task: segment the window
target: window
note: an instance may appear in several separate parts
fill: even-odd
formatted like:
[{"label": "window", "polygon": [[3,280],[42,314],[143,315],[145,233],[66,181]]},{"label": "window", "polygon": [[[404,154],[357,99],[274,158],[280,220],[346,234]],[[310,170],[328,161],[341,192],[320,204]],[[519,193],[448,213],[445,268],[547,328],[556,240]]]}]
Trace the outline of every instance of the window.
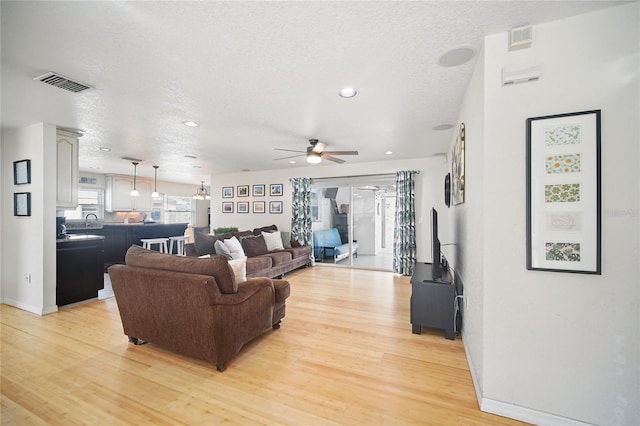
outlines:
[{"label": "window", "polygon": [[192,198],[187,196],[165,195],[164,218],[164,223],[192,223],[192,213],[191,209],[192,205]]},{"label": "window", "polygon": [[78,194],[78,208],[64,211],[64,217],[67,219],[85,219],[87,214],[95,214],[101,221],[104,217],[104,208],[103,203],[104,197],[103,190],[99,189],[79,189]]}]

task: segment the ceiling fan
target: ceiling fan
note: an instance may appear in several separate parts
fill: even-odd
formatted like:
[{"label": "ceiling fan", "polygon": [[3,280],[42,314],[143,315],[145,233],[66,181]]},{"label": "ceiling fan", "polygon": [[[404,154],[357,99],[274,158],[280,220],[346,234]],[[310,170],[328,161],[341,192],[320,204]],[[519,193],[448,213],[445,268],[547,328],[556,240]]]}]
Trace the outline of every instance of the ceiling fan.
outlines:
[{"label": "ceiling fan", "polygon": [[279,160],[302,156],[306,156],[307,163],[320,163],[322,159],[332,161],[338,163],[343,163],[346,161],[333,156],[336,155],[358,155],[358,151],[324,151],[328,144],[319,141],[316,139],[309,139],[310,146],[304,151],[294,150],[275,148],[275,150],[302,153],[291,156],[274,159]]}]

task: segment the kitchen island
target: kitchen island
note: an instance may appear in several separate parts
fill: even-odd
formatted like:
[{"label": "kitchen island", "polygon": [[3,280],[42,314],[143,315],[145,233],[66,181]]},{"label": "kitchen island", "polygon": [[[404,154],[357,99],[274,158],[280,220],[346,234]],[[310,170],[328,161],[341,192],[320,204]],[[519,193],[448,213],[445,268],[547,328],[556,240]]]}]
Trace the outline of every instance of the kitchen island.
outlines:
[{"label": "kitchen island", "polygon": [[113,264],[123,264],[126,252],[131,245],[142,245],[141,239],[152,238],[168,238],[172,236],[183,236],[189,223],[170,224],[156,223],[101,223],[89,222],[85,227],[69,227],[66,232],[73,235],[90,234],[104,236],[104,271]]},{"label": "kitchen island", "polygon": [[85,234],[83,235],[68,235],[66,239],[56,239],[56,305],[62,306],[98,297],[98,291],[104,288],[104,236]]}]

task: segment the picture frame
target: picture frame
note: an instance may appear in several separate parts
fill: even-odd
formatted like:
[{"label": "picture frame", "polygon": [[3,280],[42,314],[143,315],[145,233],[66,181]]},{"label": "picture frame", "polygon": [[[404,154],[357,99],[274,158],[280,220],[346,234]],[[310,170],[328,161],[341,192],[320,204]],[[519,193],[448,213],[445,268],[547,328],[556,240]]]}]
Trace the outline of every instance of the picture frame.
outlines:
[{"label": "picture frame", "polygon": [[222,187],[222,198],[233,198],[234,196],[234,188],[232,187]]},{"label": "picture frame", "polygon": [[253,213],[255,213],[260,214],[265,213],[265,202],[263,201],[253,201]]},{"label": "picture frame", "polygon": [[270,184],[270,196],[283,196],[283,185],[281,184]]},{"label": "picture frame", "polygon": [[260,197],[265,196],[265,185],[263,184],[255,184],[257,185],[253,185],[253,196],[256,197]]},{"label": "picture frame", "polygon": [[14,193],[14,216],[31,216],[31,192],[21,192],[19,193]]},{"label": "picture frame", "polygon": [[451,194],[451,199],[450,204],[457,205],[464,203],[465,195],[465,156],[466,134],[466,128],[464,123],[461,123],[459,127],[455,142],[452,151]]},{"label": "picture frame", "polygon": [[283,212],[283,202],[281,201],[270,201],[269,204],[269,213],[272,214],[282,214]]},{"label": "picture frame", "polygon": [[13,167],[14,185],[31,184],[31,169],[30,164],[31,162],[28,158],[23,160],[15,161],[13,163]]},{"label": "picture frame", "polygon": [[236,202],[236,205],[237,213],[243,214],[245,213],[249,213],[249,202]]},{"label": "picture frame", "polygon": [[591,274],[601,275],[601,110],[586,111],[528,118],[526,126],[527,148],[527,229],[526,234],[527,270],[534,270]]},{"label": "picture frame", "polygon": [[249,185],[238,185],[237,188],[237,196],[240,197],[249,197]]},{"label": "picture frame", "polygon": [[222,213],[234,213],[234,203],[232,202],[222,202]]}]

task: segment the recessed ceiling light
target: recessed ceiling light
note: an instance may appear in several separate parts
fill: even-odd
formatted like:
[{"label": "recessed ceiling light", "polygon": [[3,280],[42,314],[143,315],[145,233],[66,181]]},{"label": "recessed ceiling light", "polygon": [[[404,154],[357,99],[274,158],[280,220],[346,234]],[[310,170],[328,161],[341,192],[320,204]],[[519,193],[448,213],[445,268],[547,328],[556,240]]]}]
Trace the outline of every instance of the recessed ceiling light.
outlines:
[{"label": "recessed ceiling light", "polygon": [[296,161],[294,160],[290,160],[289,163],[292,164],[296,164]]},{"label": "recessed ceiling light", "polygon": [[438,60],[439,64],[444,67],[452,67],[461,65],[467,62],[473,58],[475,54],[475,50],[469,47],[459,47],[451,50],[443,54]]},{"label": "recessed ceiling light", "polygon": [[196,122],[192,121],[187,121],[183,122],[184,125],[190,127],[197,127],[200,125]]},{"label": "recessed ceiling light", "polygon": [[395,152],[391,151],[387,151],[386,150],[385,155],[391,155]]},{"label": "recessed ceiling light", "polygon": [[339,91],[339,95],[344,98],[351,98],[357,95],[357,92],[355,88],[349,87],[344,87]]},{"label": "recessed ceiling light", "polygon": [[432,130],[439,131],[448,130],[454,127],[450,124],[440,124],[442,125],[437,125],[432,128]]},{"label": "recessed ceiling light", "polygon": [[99,147],[99,150],[105,152],[110,152],[111,150],[110,148],[106,147]]}]

